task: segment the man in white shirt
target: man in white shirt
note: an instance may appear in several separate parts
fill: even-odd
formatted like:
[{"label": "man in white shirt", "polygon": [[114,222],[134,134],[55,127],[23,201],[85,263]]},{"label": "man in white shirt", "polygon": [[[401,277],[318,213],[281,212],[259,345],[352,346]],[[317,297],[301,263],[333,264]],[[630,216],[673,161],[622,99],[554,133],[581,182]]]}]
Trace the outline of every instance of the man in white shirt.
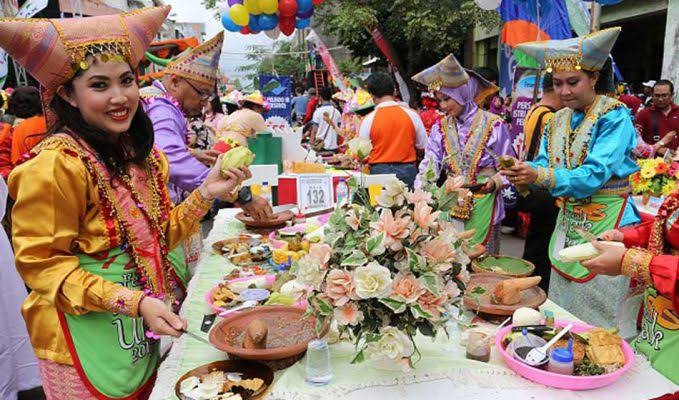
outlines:
[{"label": "man in white shirt", "polygon": [[314,112],[312,120],[314,125],[311,129],[311,138],[310,143],[313,145],[316,141],[323,140],[323,150],[335,151],[338,147],[337,141],[338,137],[337,131],[341,123],[341,113],[335,107],[332,102],[332,97],[333,93],[331,87],[325,87],[321,89],[321,103]]}]

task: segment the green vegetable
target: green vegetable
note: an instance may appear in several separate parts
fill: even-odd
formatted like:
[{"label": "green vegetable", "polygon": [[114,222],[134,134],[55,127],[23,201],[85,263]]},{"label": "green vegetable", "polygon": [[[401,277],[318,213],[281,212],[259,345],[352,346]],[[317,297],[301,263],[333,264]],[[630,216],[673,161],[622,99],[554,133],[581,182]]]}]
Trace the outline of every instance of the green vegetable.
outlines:
[{"label": "green vegetable", "polygon": [[223,155],[221,165],[220,167],[223,177],[229,168],[236,168],[247,167],[251,164],[254,159],[254,154],[247,147],[239,146],[230,150]]},{"label": "green vegetable", "polygon": [[592,363],[589,359],[585,358],[581,364],[575,366],[574,371],[574,376],[593,376],[602,375],[606,372],[604,368],[596,364]]}]

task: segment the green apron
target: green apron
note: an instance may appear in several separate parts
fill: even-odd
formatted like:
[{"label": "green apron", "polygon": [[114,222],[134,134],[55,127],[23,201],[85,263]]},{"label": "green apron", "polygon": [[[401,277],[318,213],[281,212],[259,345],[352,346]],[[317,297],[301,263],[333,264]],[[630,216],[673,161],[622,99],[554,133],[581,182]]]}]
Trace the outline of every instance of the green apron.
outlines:
[{"label": "green apron", "polygon": [[633,345],[636,351],[646,356],[654,368],[674,383],[679,385],[679,368],[677,368],[677,360],[679,356],[679,315],[674,308],[672,300],[659,294],[653,287],[649,287],[644,294],[644,309],[641,332],[638,337],[634,340]]},{"label": "green apron", "polygon": [[[143,318],[133,318],[108,312],[90,312],[82,315],[59,314],[62,326],[74,364],[84,382],[92,389],[108,398],[124,398],[142,389],[153,380],[159,361],[159,342],[149,340],[145,335]],[[78,255],[80,268],[130,289],[141,290],[131,257],[118,247],[109,251],[105,259],[95,258],[82,254]]]},{"label": "green apron", "polygon": [[[500,117],[484,111],[479,111],[472,122],[464,149],[460,149],[459,135],[455,121],[448,118],[441,121],[441,126],[450,174],[451,173],[457,176],[464,176],[466,184],[482,183],[488,177],[481,173],[479,163],[485,151],[486,146],[492,132],[492,126]],[[490,193],[485,195],[469,197],[462,205],[455,206],[449,216],[464,222],[464,230],[475,229],[475,235],[470,241],[471,245],[481,244],[486,245],[490,237],[497,193]]]},{"label": "green apron", "polygon": [[608,230],[617,228],[626,206],[627,198],[619,195],[593,195],[588,201],[571,199],[566,198],[558,216],[555,230],[552,235],[549,247],[549,257],[552,265],[558,273],[572,281],[583,282],[590,280],[595,276],[578,262],[562,262],[558,254],[560,250],[587,242],[574,229],[580,228],[597,236]]}]

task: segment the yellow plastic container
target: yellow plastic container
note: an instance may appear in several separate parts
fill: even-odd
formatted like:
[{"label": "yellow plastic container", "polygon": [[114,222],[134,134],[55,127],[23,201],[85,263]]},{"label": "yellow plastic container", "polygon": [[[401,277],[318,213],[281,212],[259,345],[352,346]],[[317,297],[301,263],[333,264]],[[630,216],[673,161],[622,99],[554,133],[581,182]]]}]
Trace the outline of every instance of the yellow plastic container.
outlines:
[{"label": "yellow plastic container", "polygon": [[382,190],[383,186],[379,184],[372,184],[374,185],[369,185],[368,188],[369,196],[371,205],[374,206],[378,203],[376,203],[376,198],[381,195]]}]

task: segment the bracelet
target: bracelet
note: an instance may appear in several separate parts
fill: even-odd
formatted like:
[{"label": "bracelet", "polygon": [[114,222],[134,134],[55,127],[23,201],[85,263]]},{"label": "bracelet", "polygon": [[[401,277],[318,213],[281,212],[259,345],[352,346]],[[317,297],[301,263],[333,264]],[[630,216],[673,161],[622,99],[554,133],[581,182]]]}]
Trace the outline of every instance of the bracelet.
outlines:
[{"label": "bracelet", "polygon": [[650,265],[653,258],[653,254],[647,251],[639,249],[628,249],[623,257],[621,270],[622,274],[643,283],[644,285],[648,285],[652,283],[652,279],[650,273]]}]

